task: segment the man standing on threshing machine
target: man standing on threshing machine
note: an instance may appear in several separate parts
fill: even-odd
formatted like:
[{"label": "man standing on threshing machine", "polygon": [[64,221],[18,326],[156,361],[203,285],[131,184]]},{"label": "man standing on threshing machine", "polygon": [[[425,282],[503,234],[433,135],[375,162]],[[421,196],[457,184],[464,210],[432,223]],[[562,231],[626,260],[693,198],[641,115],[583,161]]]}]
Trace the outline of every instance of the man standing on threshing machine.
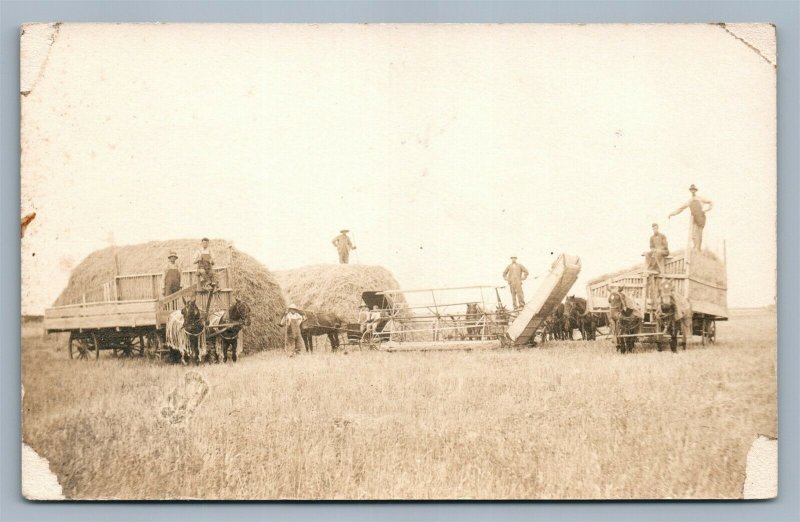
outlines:
[{"label": "man standing on threshing machine", "polygon": [[687,208],[689,208],[692,216],[692,228],[691,235],[694,250],[700,251],[701,247],[703,230],[706,223],[706,213],[713,209],[713,203],[709,200],[696,195],[697,189],[693,183],[689,189],[692,195],[689,201],[681,206],[670,214],[669,218],[677,215]]},{"label": "man standing on threshing machine", "polygon": [[509,284],[512,297],[512,303],[515,309],[521,308],[525,305],[524,298],[524,294],[522,286],[522,282],[528,277],[529,273],[525,267],[517,262],[517,256],[511,256],[511,263],[506,268],[503,273],[503,277]]},{"label": "man standing on threshing machine", "polygon": [[289,352],[290,357],[300,354],[305,345],[302,336],[301,323],[306,319],[296,305],[290,304],[286,313],[280,321],[280,326],[284,327],[285,340],[284,349]]},{"label": "man standing on threshing machine", "polygon": [[177,262],[178,257],[176,251],[170,251],[168,258],[168,263],[163,274],[163,295],[166,296],[173,294],[181,289],[181,269]]},{"label": "man standing on threshing machine", "polygon": [[653,234],[650,238],[650,250],[644,253],[648,283],[650,290],[650,294],[654,299],[657,293],[656,275],[661,275],[665,273],[665,259],[669,254],[668,242],[666,236],[659,232],[659,227],[657,223],[652,223]]},{"label": "man standing on threshing machine", "polygon": [[213,271],[213,267],[215,263],[214,257],[209,247],[209,238],[203,238],[201,242],[202,248],[194,253],[193,263],[198,267],[199,284],[201,288],[213,291],[217,286],[216,278]]},{"label": "man standing on threshing machine", "polygon": [[348,264],[349,260],[349,254],[351,250],[355,250],[356,248],[351,241],[350,237],[346,234],[350,231],[347,229],[340,230],[340,234],[333,239],[332,243],[337,249],[339,256],[339,260],[340,264]]}]

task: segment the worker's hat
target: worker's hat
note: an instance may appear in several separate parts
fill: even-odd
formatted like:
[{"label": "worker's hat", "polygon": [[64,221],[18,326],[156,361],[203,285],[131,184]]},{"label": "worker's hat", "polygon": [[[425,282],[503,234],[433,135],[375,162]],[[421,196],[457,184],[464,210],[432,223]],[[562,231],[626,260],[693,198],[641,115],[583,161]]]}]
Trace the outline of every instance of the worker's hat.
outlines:
[{"label": "worker's hat", "polygon": [[689,187],[689,191],[693,192],[697,192],[698,190],[694,184],[690,184],[692,185]]},{"label": "worker's hat", "polygon": [[340,230],[340,233],[345,233],[349,232],[349,229],[344,229]]},{"label": "worker's hat", "polygon": [[177,253],[174,251],[170,251],[168,257],[168,259],[176,258],[177,260],[178,256]]},{"label": "worker's hat", "polygon": [[288,306],[288,310],[295,310],[299,311],[300,310],[295,304],[291,304]]},{"label": "worker's hat", "polygon": [[207,237],[203,237],[201,241],[210,241]]},{"label": "worker's hat", "polygon": [[658,226],[658,223],[654,222],[653,222],[651,226]]},{"label": "worker's hat", "polygon": [[510,259],[517,259],[517,256],[511,256]]},{"label": "worker's hat", "polygon": [[359,308],[370,308],[365,304],[361,304]]}]

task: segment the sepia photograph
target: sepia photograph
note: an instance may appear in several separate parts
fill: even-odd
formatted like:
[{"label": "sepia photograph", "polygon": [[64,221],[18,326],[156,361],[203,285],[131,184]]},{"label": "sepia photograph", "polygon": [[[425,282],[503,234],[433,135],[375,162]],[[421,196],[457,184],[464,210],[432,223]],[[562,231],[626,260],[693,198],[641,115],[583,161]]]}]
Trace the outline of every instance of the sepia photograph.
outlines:
[{"label": "sepia photograph", "polygon": [[776,31],[769,23],[619,24],[123,24],[30,23],[20,27],[22,495],[29,500],[534,500],[767,499],[778,496]]}]

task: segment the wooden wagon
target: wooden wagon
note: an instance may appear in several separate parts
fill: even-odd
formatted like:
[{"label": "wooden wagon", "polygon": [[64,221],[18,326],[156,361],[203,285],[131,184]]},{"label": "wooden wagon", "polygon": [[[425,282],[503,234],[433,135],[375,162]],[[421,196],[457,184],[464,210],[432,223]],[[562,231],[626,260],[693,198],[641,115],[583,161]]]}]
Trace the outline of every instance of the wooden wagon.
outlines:
[{"label": "wooden wagon", "polygon": [[[664,342],[664,332],[658,323],[657,302],[657,290],[659,282],[667,279],[672,280],[675,292],[688,300],[692,309],[692,334],[700,337],[703,344],[716,341],[716,321],[726,321],[728,317],[727,298],[727,276],[725,254],[721,258],[709,250],[700,251],[689,248],[666,257],[664,273],[654,274],[642,263],[630,268],[589,281],[587,285],[587,309],[593,312],[609,312],[609,287],[613,284],[618,285],[628,298],[633,300],[641,315],[641,323],[637,331],[629,335],[636,341],[659,343]],[[619,336],[612,330],[615,342]]]},{"label": "wooden wagon", "polygon": [[[147,273],[116,276],[107,282],[83,294],[72,303],[45,309],[44,328],[47,333],[69,332],[69,356],[83,359],[98,358],[102,350],[109,350],[115,355],[126,357],[137,355],[159,358],[170,350],[165,337],[166,324],[170,314],[183,307],[183,299],[194,295],[202,312],[208,317],[207,311],[228,310],[231,304],[232,284],[230,266],[214,268],[218,284],[209,301],[209,292],[199,286],[197,270],[182,271],[181,290],[168,296],[161,296],[160,291],[163,286],[162,273]],[[209,337],[215,336],[218,331],[232,325],[220,324],[210,328]]]}]

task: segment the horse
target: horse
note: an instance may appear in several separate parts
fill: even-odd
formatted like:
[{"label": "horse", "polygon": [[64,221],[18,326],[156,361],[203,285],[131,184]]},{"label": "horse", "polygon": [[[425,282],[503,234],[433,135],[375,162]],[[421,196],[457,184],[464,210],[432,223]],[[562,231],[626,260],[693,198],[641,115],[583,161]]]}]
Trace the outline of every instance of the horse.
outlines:
[{"label": "horse", "polygon": [[[660,284],[659,288],[658,305],[656,314],[660,324],[664,324],[664,332],[670,335],[670,348],[673,353],[677,353],[677,348],[678,342],[677,338],[679,331],[682,333],[682,341],[681,346],[685,350],[687,346],[687,338],[692,332],[692,317],[693,315],[690,303],[681,296],[675,295],[672,280],[666,280]],[[659,342],[657,346],[658,351],[662,351],[662,344]]]},{"label": "horse", "polygon": [[568,339],[573,340],[573,333],[574,329],[578,329],[581,334],[582,340],[589,340],[594,335],[594,323],[591,316],[587,311],[587,303],[585,299],[573,296],[566,297],[564,304],[564,311],[568,322],[567,329]]},{"label": "horse", "polygon": [[166,329],[167,343],[180,353],[180,360],[184,365],[188,362],[200,363],[200,351],[205,345],[205,328],[203,316],[194,298],[187,299],[183,297],[184,307],[180,310],[174,311],[168,318]]},{"label": "horse", "polygon": [[313,336],[326,335],[330,343],[332,352],[336,352],[340,345],[338,334],[345,321],[333,313],[303,311],[305,318],[300,326],[301,332],[307,352],[313,352]]},{"label": "horse", "polygon": [[467,326],[466,329],[466,337],[470,340],[480,340],[481,336],[481,328],[480,323],[484,313],[481,307],[476,303],[468,303],[466,306],[466,314],[465,318]]},{"label": "horse", "polygon": [[616,350],[624,354],[632,352],[634,347],[635,342],[634,337],[618,337],[621,335],[630,335],[637,332],[641,322],[640,312],[627,304],[627,299],[622,292],[618,290],[610,291],[608,298],[609,306],[608,317],[614,328],[615,335],[617,342]]},{"label": "horse", "polygon": [[566,340],[569,330],[568,318],[565,312],[565,303],[559,303],[550,318],[550,334],[552,339],[559,340]]},{"label": "horse", "polygon": [[[237,355],[238,337],[242,328],[250,325],[250,316],[251,310],[248,304],[238,298],[234,298],[234,302],[227,311],[221,313],[217,312],[209,320],[209,326],[215,326],[221,324],[233,323],[232,326],[228,326],[218,332],[217,336],[220,340],[222,345],[222,363],[227,362],[229,350],[233,362],[237,362]],[[219,363],[219,355],[216,349],[216,343],[215,341],[212,356]]]}]

